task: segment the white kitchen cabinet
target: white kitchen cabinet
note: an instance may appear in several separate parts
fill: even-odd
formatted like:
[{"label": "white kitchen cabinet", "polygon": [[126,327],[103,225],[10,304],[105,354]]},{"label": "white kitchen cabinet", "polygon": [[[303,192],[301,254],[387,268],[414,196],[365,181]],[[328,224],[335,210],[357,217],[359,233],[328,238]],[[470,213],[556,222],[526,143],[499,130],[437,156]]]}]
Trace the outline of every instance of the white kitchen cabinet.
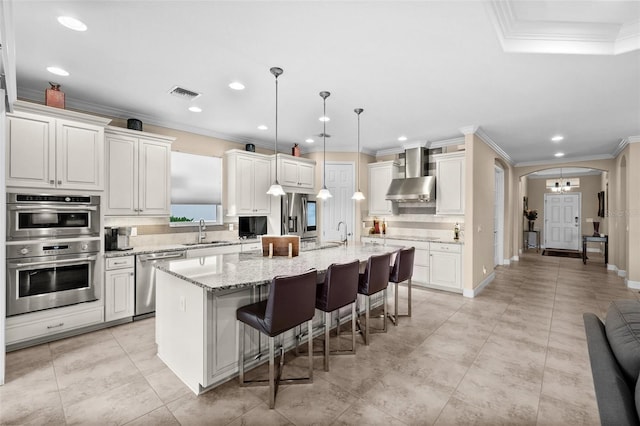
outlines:
[{"label": "white kitchen cabinet", "polygon": [[125,256],[123,257],[107,258],[105,268],[105,321],[111,321],[134,316],[135,276],[135,256]]},{"label": "white kitchen cabinet", "polygon": [[433,155],[436,165],[436,215],[464,215],[465,205],[465,151],[447,154],[437,154]]},{"label": "white kitchen cabinet", "polygon": [[384,245],[388,245],[402,247],[415,247],[414,261],[412,281],[412,284],[424,285],[428,284],[430,279],[429,274],[430,258],[429,254],[430,250],[430,241],[418,241],[387,238]]},{"label": "white kitchen cabinet", "polygon": [[[102,125],[90,124],[84,122],[33,114],[19,112],[7,115],[6,185],[14,187],[49,188],[97,191],[104,189],[104,127],[110,120],[104,120]],[[72,113],[74,117],[83,115]]]},{"label": "white kitchen cabinet", "polygon": [[281,185],[286,186],[307,189],[314,189],[315,167],[315,161],[311,160],[301,159],[296,157],[279,154],[278,157],[278,180]]},{"label": "white kitchen cabinet", "polygon": [[225,157],[227,169],[227,207],[229,215],[269,215],[271,210],[271,195],[266,194],[272,182],[271,171],[271,157],[259,154],[237,150],[232,150],[225,153]]},{"label": "white kitchen cabinet", "polygon": [[461,267],[462,263],[462,246],[458,244],[451,244],[430,242],[430,260],[429,271],[430,273],[429,284],[436,287],[458,291],[462,291]]},{"label": "white kitchen cabinet", "polygon": [[105,214],[112,216],[170,216],[171,143],[175,138],[112,127],[107,127],[106,133],[107,191],[105,198]]},{"label": "white kitchen cabinet", "polygon": [[389,215],[393,214],[392,209],[392,202],[385,199],[387,191],[394,176],[394,166],[393,161],[382,161],[384,162],[368,163],[368,170],[369,182],[368,197],[369,215]]}]

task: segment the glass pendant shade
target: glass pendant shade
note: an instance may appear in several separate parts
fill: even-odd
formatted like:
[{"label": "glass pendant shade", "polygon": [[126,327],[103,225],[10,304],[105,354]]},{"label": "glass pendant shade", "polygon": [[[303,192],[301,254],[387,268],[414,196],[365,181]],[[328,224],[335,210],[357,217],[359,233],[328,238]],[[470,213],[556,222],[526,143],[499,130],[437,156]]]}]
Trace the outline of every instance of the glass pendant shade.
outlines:
[{"label": "glass pendant shade", "polygon": [[356,201],[360,201],[365,199],[364,194],[360,191],[359,184],[359,173],[360,143],[360,115],[364,110],[361,108],[357,108],[353,110],[357,115],[357,171],[356,175],[357,191],[353,193],[352,199]]},{"label": "glass pendant shade", "polygon": [[281,196],[285,195],[285,193],[282,186],[276,181],[276,182],[272,184],[267,192],[267,194],[275,196]]},{"label": "glass pendant shade", "polygon": [[[323,121],[323,131],[322,135],[323,139],[323,187],[319,192],[316,197],[320,199],[325,200],[332,197],[332,195],[326,187],[326,121]],[[321,91],[320,95],[323,99],[323,117],[326,117],[326,98],[330,96],[330,92],[326,91]]]},{"label": "glass pendant shade", "polygon": [[364,194],[360,191],[359,190],[353,193],[352,199],[358,201],[364,200],[365,198]]},{"label": "glass pendant shade", "polygon": [[323,187],[319,192],[316,197],[320,199],[325,200],[332,197],[332,195],[329,190],[325,187]]},{"label": "glass pendant shade", "polygon": [[284,195],[285,193],[282,187],[278,181],[278,161],[277,157],[278,127],[278,78],[283,72],[282,68],[277,67],[273,67],[269,69],[271,73],[275,78],[275,88],[276,92],[275,97],[275,140],[274,144],[275,164],[275,179],[273,184],[272,184],[267,192],[268,195],[272,195],[278,197]]}]

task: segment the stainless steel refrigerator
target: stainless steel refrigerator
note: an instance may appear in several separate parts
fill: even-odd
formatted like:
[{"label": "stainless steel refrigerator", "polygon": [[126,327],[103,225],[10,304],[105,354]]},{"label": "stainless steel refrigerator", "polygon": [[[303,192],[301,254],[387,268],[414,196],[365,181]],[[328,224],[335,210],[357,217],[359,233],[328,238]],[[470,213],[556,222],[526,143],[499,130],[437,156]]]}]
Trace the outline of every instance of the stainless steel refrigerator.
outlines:
[{"label": "stainless steel refrigerator", "polygon": [[281,206],[281,229],[283,235],[299,235],[302,240],[317,240],[317,207],[315,195],[310,194],[288,193],[282,197]]}]

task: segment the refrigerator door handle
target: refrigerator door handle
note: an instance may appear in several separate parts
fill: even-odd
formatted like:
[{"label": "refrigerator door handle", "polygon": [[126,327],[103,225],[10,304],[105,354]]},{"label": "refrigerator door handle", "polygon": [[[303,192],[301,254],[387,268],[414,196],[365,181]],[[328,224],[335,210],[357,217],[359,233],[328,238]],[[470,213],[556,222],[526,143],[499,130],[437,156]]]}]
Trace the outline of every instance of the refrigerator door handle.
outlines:
[{"label": "refrigerator door handle", "polygon": [[301,217],[302,221],[302,227],[301,225],[302,231],[302,235],[304,236],[307,232],[307,199],[306,197],[302,197],[301,199],[302,213]]}]

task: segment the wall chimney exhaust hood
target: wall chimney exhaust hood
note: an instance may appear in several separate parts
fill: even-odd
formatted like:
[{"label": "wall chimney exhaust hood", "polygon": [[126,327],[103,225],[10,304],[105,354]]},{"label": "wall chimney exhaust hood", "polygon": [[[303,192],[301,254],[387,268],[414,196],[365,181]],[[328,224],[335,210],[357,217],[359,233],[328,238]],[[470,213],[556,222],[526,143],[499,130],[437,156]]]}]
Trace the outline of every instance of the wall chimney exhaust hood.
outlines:
[{"label": "wall chimney exhaust hood", "polygon": [[427,176],[428,168],[428,158],[425,148],[420,147],[405,150],[405,178],[399,179],[393,179],[386,194],[386,199],[395,202],[426,202],[435,199],[435,176]]}]

